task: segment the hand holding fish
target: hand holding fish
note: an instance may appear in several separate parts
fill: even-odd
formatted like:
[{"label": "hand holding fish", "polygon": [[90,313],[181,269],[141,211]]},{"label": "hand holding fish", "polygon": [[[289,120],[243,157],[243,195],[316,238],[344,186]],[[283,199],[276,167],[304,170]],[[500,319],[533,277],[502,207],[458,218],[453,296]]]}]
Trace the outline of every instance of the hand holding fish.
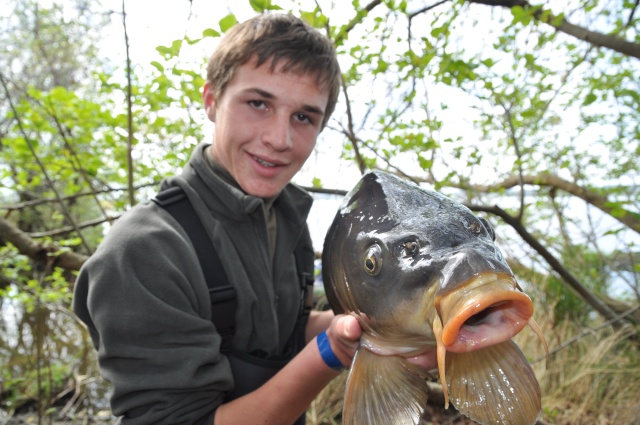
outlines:
[{"label": "hand holding fish", "polygon": [[362,330],[356,318],[350,315],[342,314],[338,314],[332,319],[330,324],[326,331],[326,334],[330,344],[331,349],[342,365],[347,368],[350,367],[352,360],[359,345],[359,341],[362,333]]},{"label": "hand holding fish", "polygon": [[[340,314],[335,316],[326,332],[331,342],[331,346],[334,353],[345,367],[349,368],[358,346],[362,333],[362,329],[354,314]],[[437,354],[436,350],[428,350],[426,352],[407,358],[408,362],[416,365],[426,370],[432,370],[437,368]]]}]

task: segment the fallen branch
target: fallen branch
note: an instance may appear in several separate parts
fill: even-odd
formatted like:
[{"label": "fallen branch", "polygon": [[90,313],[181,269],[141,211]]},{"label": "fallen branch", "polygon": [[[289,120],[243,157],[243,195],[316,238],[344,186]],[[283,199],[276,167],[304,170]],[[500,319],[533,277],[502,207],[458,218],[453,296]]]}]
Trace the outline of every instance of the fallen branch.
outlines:
[{"label": "fallen branch", "polygon": [[38,264],[47,265],[54,256],[53,265],[69,270],[79,270],[83,263],[87,260],[87,256],[70,251],[66,251],[56,246],[43,244],[36,241],[27,234],[16,227],[7,220],[0,218],[0,238],[4,241],[12,244],[22,255],[26,255]]}]

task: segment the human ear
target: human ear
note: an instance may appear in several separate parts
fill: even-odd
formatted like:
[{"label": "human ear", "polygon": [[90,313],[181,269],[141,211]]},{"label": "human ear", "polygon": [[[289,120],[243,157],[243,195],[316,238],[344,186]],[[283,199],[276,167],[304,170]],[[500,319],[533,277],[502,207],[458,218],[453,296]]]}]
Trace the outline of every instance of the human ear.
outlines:
[{"label": "human ear", "polygon": [[213,89],[208,81],[204,86],[202,96],[204,108],[207,116],[209,120],[215,123],[215,116],[216,108],[214,94]]}]

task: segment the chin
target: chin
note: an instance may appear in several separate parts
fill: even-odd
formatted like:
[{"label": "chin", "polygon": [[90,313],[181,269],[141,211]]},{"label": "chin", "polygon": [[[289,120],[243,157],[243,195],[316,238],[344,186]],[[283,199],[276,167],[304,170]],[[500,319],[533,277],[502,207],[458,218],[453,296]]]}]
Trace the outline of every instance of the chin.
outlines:
[{"label": "chin", "polygon": [[262,198],[270,198],[276,196],[282,191],[283,187],[272,187],[258,186],[260,187],[252,186],[248,186],[246,187],[242,187],[245,192],[249,195]]}]

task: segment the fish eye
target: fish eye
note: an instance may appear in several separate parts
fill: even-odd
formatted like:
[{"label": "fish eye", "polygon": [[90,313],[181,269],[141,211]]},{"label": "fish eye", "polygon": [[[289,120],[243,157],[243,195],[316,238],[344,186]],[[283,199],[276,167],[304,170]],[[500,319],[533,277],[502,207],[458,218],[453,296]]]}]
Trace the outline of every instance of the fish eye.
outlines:
[{"label": "fish eye", "polygon": [[364,257],[364,261],[363,265],[367,273],[373,276],[377,275],[380,271],[382,267],[382,257],[381,250],[379,245],[375,244],[368,248]]},{"label": "fish eye", "polygon": [[400,255],[405,258],[409,257],[413,257],[418,254],[420,247],[419,243],[417,241],[413,240],[403,242],[400,246]]}]

